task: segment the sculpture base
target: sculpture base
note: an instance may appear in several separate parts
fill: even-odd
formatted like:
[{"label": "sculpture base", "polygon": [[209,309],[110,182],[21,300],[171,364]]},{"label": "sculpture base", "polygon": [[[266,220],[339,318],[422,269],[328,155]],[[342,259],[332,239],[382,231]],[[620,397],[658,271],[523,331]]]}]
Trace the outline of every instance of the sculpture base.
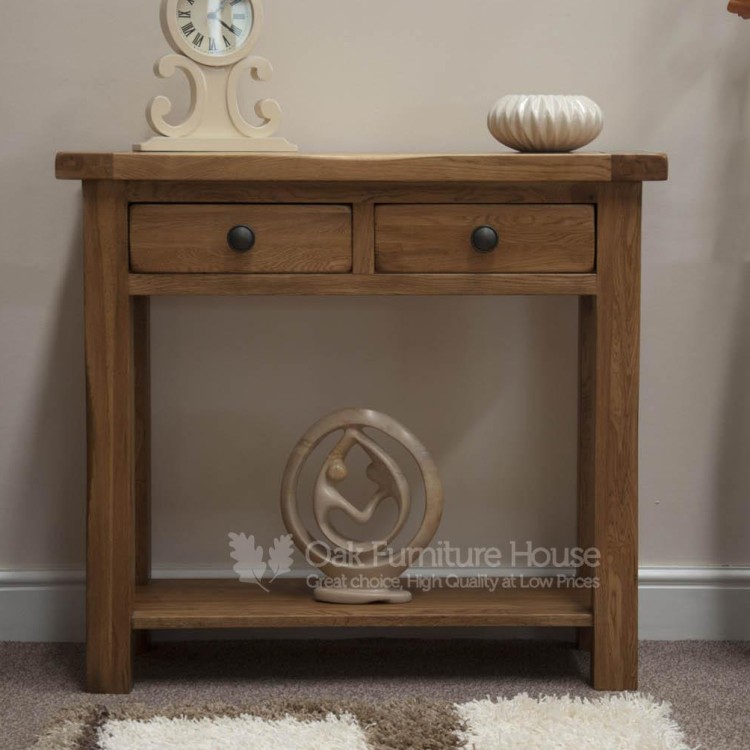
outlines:
[{"label": "sculpture base", "polygon": [[360,604],[383,603],[405,603],[411,601],[412,595],[408,590],[382,588],[374,589],[338,588],[322,586],[314,590],[314,597],[316,601],[339,604]]},{"label": "sculpture base", "polygon": [[192,139],[188,137],[180,138],[175,138],[156,136],[147,141],[133,146],[133,150],[137,152],[223,152],[227,153],[280,152],[298,152],[298,147],[283,138],[196,138]]}]

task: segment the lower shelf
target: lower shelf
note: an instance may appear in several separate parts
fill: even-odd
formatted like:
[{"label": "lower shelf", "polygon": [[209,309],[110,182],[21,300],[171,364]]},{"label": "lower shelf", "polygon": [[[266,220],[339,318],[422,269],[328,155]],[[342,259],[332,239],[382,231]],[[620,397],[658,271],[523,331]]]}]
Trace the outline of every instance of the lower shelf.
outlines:
[{"label": "lower shelf", "polygon": [[555,585],[550,588],[498,588],[493,592],[487,589],[443,588],[414,592],[413,600],[406,604],[339,605],[316,602],[304,580],[277,581],[272,584],[268,593],[258,586],[225,580],[160,580],[137,588],[132,620],[133,629],[180,629],[274,627],[353,627],[364,626],[387,627],[452,626],[560,626],[587,627],[593,624],[591,591]]}]

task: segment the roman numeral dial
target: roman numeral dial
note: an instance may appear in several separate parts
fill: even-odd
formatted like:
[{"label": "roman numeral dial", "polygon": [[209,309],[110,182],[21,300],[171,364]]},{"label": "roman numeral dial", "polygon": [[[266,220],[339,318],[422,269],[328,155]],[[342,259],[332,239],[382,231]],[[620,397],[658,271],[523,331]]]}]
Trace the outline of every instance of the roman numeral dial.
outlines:
[{"label": "roman numeral dial", "polygon": [[242,49],[250,39],[254,21],[254,11],[252,0],[176,0],[171,3],[169,12],[177,23],[175,30],[179,30],[180,39],[176,41],[183,52],[201,62],[207,62],[211,58],[216,58],[216,62],[207,64],[222,65],[219,59],[230,56],[235,60]]}]

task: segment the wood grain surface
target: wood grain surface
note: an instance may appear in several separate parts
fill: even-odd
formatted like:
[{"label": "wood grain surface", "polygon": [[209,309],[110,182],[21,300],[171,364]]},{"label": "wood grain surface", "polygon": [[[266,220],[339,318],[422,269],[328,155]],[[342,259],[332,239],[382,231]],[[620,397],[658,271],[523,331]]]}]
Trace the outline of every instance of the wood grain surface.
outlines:
[{"label": "wood grain surface", "polygon": [[[579,299],[578,322],[578,434],[577,457],[577,543],[580,548],[587,549],[594,547],[594,502],[595,454],[596,340],[596,298],[592,296],[584,296]],[[578,644],[581,649],[591,651],[593,634],[589,627],[578,631]],[[596,575],[596,570],[589,566],[583,566],[576,572],[580,578],[589,578]]]},{"label": "wood grain surface", "polygon": [[[135,552],[135,580],[138,585],[144,585],[150,582],[151,576],[151,370],[150,298],[137,296],[133,301],[133,348],[135,425],[134,430],[135,449],[134,458]],[[150,646],[150,634],[146,631],[139,631],[135,636],[133,645],[135,654],[144,653]]]},{"label": "wood grain surface", "polygon": [[434,626],[586,626],[592,623],[590,591],[563,588],[500,590],[494,591],[446,588],[427,592],[415,591],[413,600],[406,604],[341,605],[316,602],[305,581],[275,581],[268,593],[256,585],[225,580],[163,580],[137,589],[133,617],[133,628],[185,629],[190,628],[381,626],[390,627]]},{"label": "wood grain surface", "polygon": [[[145,646],[148,630],[160,628],[383,626],[563,626],[579,628],[581,644],[592,650],[592,679],[596,689],[627,690],[637,687],[637,462],[641,180],[667,179],[667,160],[661,154],[469,155],[337,155],[134,154],[58,154],[58,177],[84,180],[84,274],[88,434],[87,687],[92,692],[125,693],[131,689],[133,649]],[[316,603],[303,582],[276,582],[271,593],[234,581],[152,581],[150,577],[150,448],[149,297],[164,295],[579,295],[578,541],[601,550],[601,566],[578,570],[579,577],[597,576],[598,589],[563,587],[495,591],[443,589],[416,593],[411,604],[351,606]],[[477,255],[470,245],[471,231],[478,225],[496,225],[501,245],[490,255]],[[228,248],[227,230],[242,223],[256,231],[257,245],[246,254]]]},{"label": "wood grain surface", "polygon": [[[375,219],[376,247],[375,267],[378,272],[412,273],[585,273],[593,271],[595,263],[595,222],[593,206],[464,204],[456,205],[405,205],[378,206]],[[480,226],[490,226],[499,234],[499,246],[491,252],[480,253],[472,246],[471,233]]]},{"label": "wood grain surface", "polygon": [[[580,152],[569,154],[519,154],[515,153],[469,154],[346,154],[311,155],[291,154],[252,154],[76,153],[57,154],[56,175],[59,179],[169,180],[174,181],[295,181],[450,182],[600,182],[666,179],[666,156],[662,154],[617,154]],[[613,170],[613,156],[617,165]]]},{"label": "wood grain surface", "polygon": [[524,183],[456,182],[445,183],[371,182],[364,181],[354,182],[284,182],[193,181],[189,182],[161,181],[135,181],[126,183],[128,200],[132,203],[325,203],[352,204],[368,202],[372,204],[393,203],[538,203],[595,204],[597,183],[535,182]]},{"label": "wood grain surface", "polygon": [[128,295],[127,205],[122,183],[92,182],[84,185],[84,294],[88,455],[87,551],[87,686],[91,693],[129,693],[132,683],[132,655],[130,619],[135,582],[134,495],[134,459],[135,451],[132,299]]},{"label": "wood grain surface", "polygon": [[375,210],[372,200],[356,201],[353,206],[353,269],[355,274],[370,274],[374,273],[375,257]]},{"label": "wood grain surface", "polygon": [[[192,204],[176,205],[144,204],[132,206],[130,219],[131,269],[136,272],[153,273],[344,273],[352,270],[352,212],[349,206],[329,205],[229,205]],[[256,244],[248,252],[237,252],[228,245],[227,234],[234,226],[243,225],[253,229]]]},{"label": "wood grain surface", "polygon": [[131,295],[161,296],[166,295],[186,296],[191,295],[227,296],[266,295],[302,296],[319,295],[333,296],[476,295],[594,295],[598,292],[596,274],[520,274],[314,274],[304,275],[274,274],[130,274],[129,286]]},{"label": "wood grain surface", "polygon": [[601,555],[601,563],[595,573],[601,583],[594,593],[593,664],[593,687],[602,690],[635,690],[638,683],[638,417],[639,393],[640,266],[641,185],[612,185],[601,192],[598,213],[598,264],[599,292],[594,305],[595,315],[586,314],[582,320],[585,339],[595,341],[595,402],[593,446],[589,460],[593,466],[593,541]]}]

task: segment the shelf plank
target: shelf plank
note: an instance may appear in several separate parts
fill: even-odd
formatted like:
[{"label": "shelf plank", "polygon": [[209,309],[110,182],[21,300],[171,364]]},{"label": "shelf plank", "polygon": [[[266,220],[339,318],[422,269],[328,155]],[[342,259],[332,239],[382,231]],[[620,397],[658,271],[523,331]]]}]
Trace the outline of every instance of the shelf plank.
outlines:
[{"label": "shelf plank", "polygon": [[312,181],[319,182],[493,182],[596,182],[662,180],[667,178],[667,156],[659,153],[620,153],[579,152],[568,154],[530,154],[508,153],[467,154],[309,154],[143,153],[122,152],[118,153],[58,153],[56,163],[57,179],[88,180],[211,181],[286,182]]},{"label": "shelf plank", "polygon": [[547,589],[498,589],[494,592],[484,589],[441,588],[428,592],[415,591],[412,603],[402,604],[343,605],[321,603],[313,600],[311,591],[303,580],[276,581],[268,594],[257,586],[226,580],[159,580],[137,588],[132,619],[133,629],[159,629],[280,627],[404,627],[437,626],[469,627],[484,626],[556,626],[589,627],[593,622],[590,591],[557,586]]},{"label": "shelf plank", "polygon": [[129,293],[133,296],[159,296],[163,295],[186,296],[198,295],[219,296],[271,295],[392,296],[469,295],[552,295],[593,296],[597,290],[597,274],[390,274],[129,274]]}]

